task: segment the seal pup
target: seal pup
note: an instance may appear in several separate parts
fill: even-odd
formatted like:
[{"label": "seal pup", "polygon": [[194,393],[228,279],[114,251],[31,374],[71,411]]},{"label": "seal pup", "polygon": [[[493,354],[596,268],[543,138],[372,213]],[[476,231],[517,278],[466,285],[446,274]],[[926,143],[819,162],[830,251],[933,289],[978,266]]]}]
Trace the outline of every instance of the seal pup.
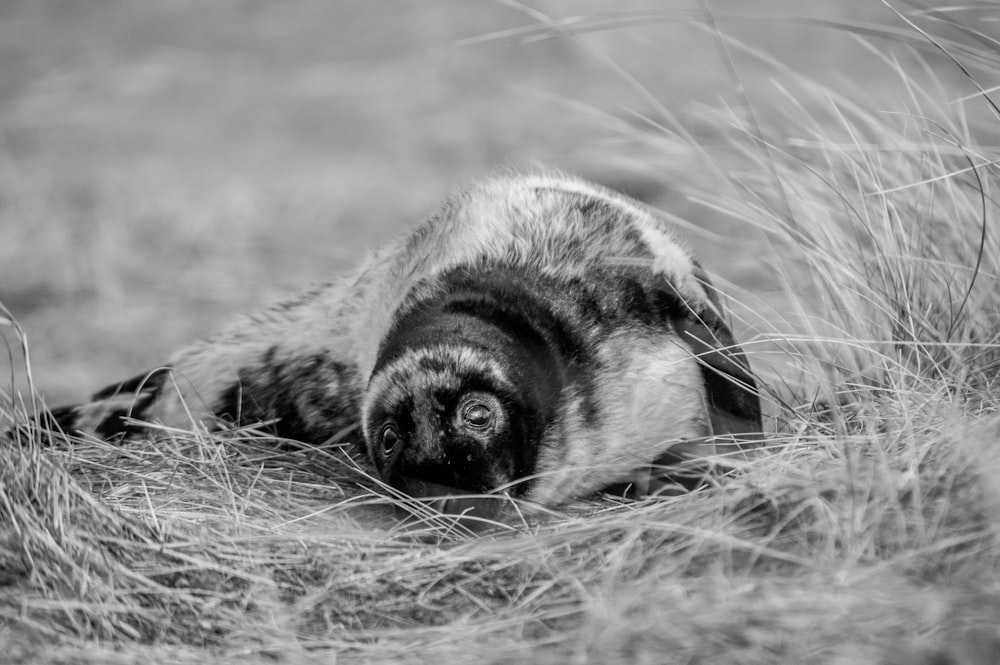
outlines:
[{"label": "seal pup", "polygon": [[731,333],[719,297],[700,265],[653,211],[626,196],[568,175],[543,173],[503,175],[475,184],[452,198],[407,237],[368,258],[355,272],[241,321],[213,337],[180,350],[164,365],[97,392],[88,403],[54,409],[52,413],[64,431],[84,431],[105,438],[142,434],[141,421],[184,427],[272,421],[277,436],[319,443],[359,425],[366,457],[384,481],[413,495],[503,492],[550,506],[643,476],[644,468],[712,455],[721,443],[731,449],[761,433],[760,400],[748,360]]}]

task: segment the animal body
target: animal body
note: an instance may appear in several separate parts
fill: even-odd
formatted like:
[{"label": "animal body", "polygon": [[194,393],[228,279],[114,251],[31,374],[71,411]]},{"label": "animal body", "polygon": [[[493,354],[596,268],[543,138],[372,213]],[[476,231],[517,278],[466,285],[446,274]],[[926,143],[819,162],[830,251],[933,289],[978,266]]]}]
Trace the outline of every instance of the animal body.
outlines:
[{"label": "animal body", "polygon": [[399,243],[370,257],[356,272],[240,322],[212,338],[181,350],[161,367],[96,393],[90,402],[53,411],[65,431],[82,430],[107,438],[142,431],[133,419],[179,425],[273,421],[277,435],[319,443],[359,424],[370,465],[388,482],[411,493],[487,492],[499,489],[550,506],[633,478],[636,470],[714,452],[716,443],[761,432],[760,402],[747,360],[725,323],[720,301],[700,266],[652,212],[625,196],[568,176],[545,174],[503,176],[477,184],[446,202],[440,210]]}]

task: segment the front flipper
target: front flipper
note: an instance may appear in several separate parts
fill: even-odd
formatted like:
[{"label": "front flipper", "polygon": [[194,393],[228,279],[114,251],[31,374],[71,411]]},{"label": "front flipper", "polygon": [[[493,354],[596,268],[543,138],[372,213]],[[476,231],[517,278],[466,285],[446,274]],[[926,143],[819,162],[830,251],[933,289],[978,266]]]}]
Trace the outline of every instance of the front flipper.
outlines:
[{"label": "front flipper", "polygon": [[713,285],[702,269],[695,262],[693,278],[701,287],[698,299],[681,292],[667,274],[650,271],[644,263],[624,262],[614,267],[613,279],[623,294],[623,302],[629,313],[641,323],[663,332],[669,331],[692,353],[701,370],[710,424],[709,436],[751,440],[762,432],[762,417],[757,384],[746,356],[724,320],[725,312]]},{"label": "front flipper", "polygon": [[51,413],[56,425],[66,433],[85,432],[106,440],[137,435],[142,432],[142,428],[131,421],[145,421],[150,419],[151,409],[161,394],[170,376],[170,366],[165,366],[106,387],[94,394],[88,403],[54,408]]},{"label": "front flipper", "polygon": [[688,349],[699,366],[707,418],[705,435],[673,443],[667,450],[653,460],[650,467],[637,470],[635,476],[627,482],[613,486],[612,493],[636,496],[672,493],[679,487],[690,489],[700,486],[717,471],[737,466],[746,450],[757,446],[762,436],[762,415],[758,385],[747,358],[724,319],[724,309],[709,279],[696,264],[696,279],[703,286],[706,299],[694,302],[684,297],[666,276],[633,272],[629,275],[646,289],[642,298],[633,297],[630,302],[656,314],[649,318],[658,326],[667,326],[679,341]]},{"label": "front flipper", "polygon": [[711,308],[688,308],[688,314],[675,320],[674,327],[679,338],[689,347],[700,367],[705,390],[705,398],[709,429],[707,437],[688,440],[675,445],[654,461],[655,467],[669,467],[671,479],[690,489],[701,485],[715,468],[731,468],[744,458],[742,453],[756,446],[762,436],[762,415],[757,385],[744,352],[721,317],[722,309],[713,297]]},{"label": "front flipper", "polygon": [[720,320],[712,321],[710,317],[692,315],[678,321],[676,327],[679,337],[690,347],[702,369],[712,433],[715,437],[731,435],[738,438],[759,434],[762,429],[761,407],[756,384],[743,351],[736,343],[730,331]]},{"label": "front flipper", "polygon": [[140,435],[143,429],[129,420],[145,421],[183,430],[202,427],[211,429],[226,425],[249,426],[265,423],[265,428],[278,436],[319,443],[358,424],[358,405],[364,385],[358,370],[358,335],[353,327],[370,303],[365,270],[361,277],[351,276],[316,288],[252,317],[242,318],[209,339],[187,346],[170,357],[168,365],[98,391],[90,402],[52,410],[53,417],[66,433],[82,431],[104,438]]},{"label": "front flipper", "polygon": [[191,347],[175,356],[172,364],[109,386],[93,395],[90,402],[53,409],[51,413],[57,425],[66,433],[88,433],[106,440],[139,436],[145,429],[135,421],[157,423],[176,428],[234,426],[263,424],[263,429],[280,437],[318,443],[348,431],[357,424],[361,384],[354,364],[337,360],[328,349],[284,348],[278,345],[259,348],[244,344],[208,343]]}]

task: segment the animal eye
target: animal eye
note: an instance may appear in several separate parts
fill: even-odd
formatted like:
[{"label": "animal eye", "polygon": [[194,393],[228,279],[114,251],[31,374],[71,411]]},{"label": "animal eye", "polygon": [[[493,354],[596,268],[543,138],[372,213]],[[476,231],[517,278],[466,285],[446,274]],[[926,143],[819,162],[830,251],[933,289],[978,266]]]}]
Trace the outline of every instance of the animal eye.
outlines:
[{"label": "animal eye", "polygon": [[493,419],[493,414],[489,407],[482,403],[478,402],[472,402],[465,406],[463,410],[462,416],[466,424],[475,429],[483,429],[490,425]]},{"label": "animal eye", "polygon": [[380,440],[384,453],[387,455],[391,454],[399,442],[401,438],[395,426],[391,424],[387,424],[382,429],[380,435]]}]

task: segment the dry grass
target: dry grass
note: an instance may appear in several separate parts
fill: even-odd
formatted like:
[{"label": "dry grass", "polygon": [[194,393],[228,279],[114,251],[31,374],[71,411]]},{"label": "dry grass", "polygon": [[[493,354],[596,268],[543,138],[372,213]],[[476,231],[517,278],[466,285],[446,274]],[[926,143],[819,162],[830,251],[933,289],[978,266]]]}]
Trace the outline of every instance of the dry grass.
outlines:
[{"label": "dry grass", "polygon": [[[737,238],[760,249],[782,293],[770,298],[729,283],[754,364],[768,380],[773,432],[766,452],[715,487],[676,497],[625,502],[598,496],[550,513],[510,507],[494,522],[455,519],[384,491],[355,464],[342,446],[282,448],[250,429],[217,434],[161,430],[155,438],[123,447],[47,434],[37,426],[40,405],[13,399],[0,407],[0,422],[20,425],[18,440],[0,444],[0,635],[13,662],[99,663],[251,662],[646,663],[992,663],[1000,648],[1000,385],[1000,252],[997,235],[995,120],[984,129],[973,126],[964,108],[984,98],[954,104],[931,79],[886,59],[909,94],[892,113],[880,113],[772,63],[787,93],[783,111],[756,118],[744,109],[703,112],[699,122],[725,141],[709,146],[653,121],[627,130],[629,138],[690,155],[683,184],[688,198],[741,220]],[[1000,71],[1000,48],[985,40],[961,48],[938,37],[941,47],[986,70]],[[726,42],[734,61],[764,55]],[[23,338],[5,313],[9,343]]]}]

